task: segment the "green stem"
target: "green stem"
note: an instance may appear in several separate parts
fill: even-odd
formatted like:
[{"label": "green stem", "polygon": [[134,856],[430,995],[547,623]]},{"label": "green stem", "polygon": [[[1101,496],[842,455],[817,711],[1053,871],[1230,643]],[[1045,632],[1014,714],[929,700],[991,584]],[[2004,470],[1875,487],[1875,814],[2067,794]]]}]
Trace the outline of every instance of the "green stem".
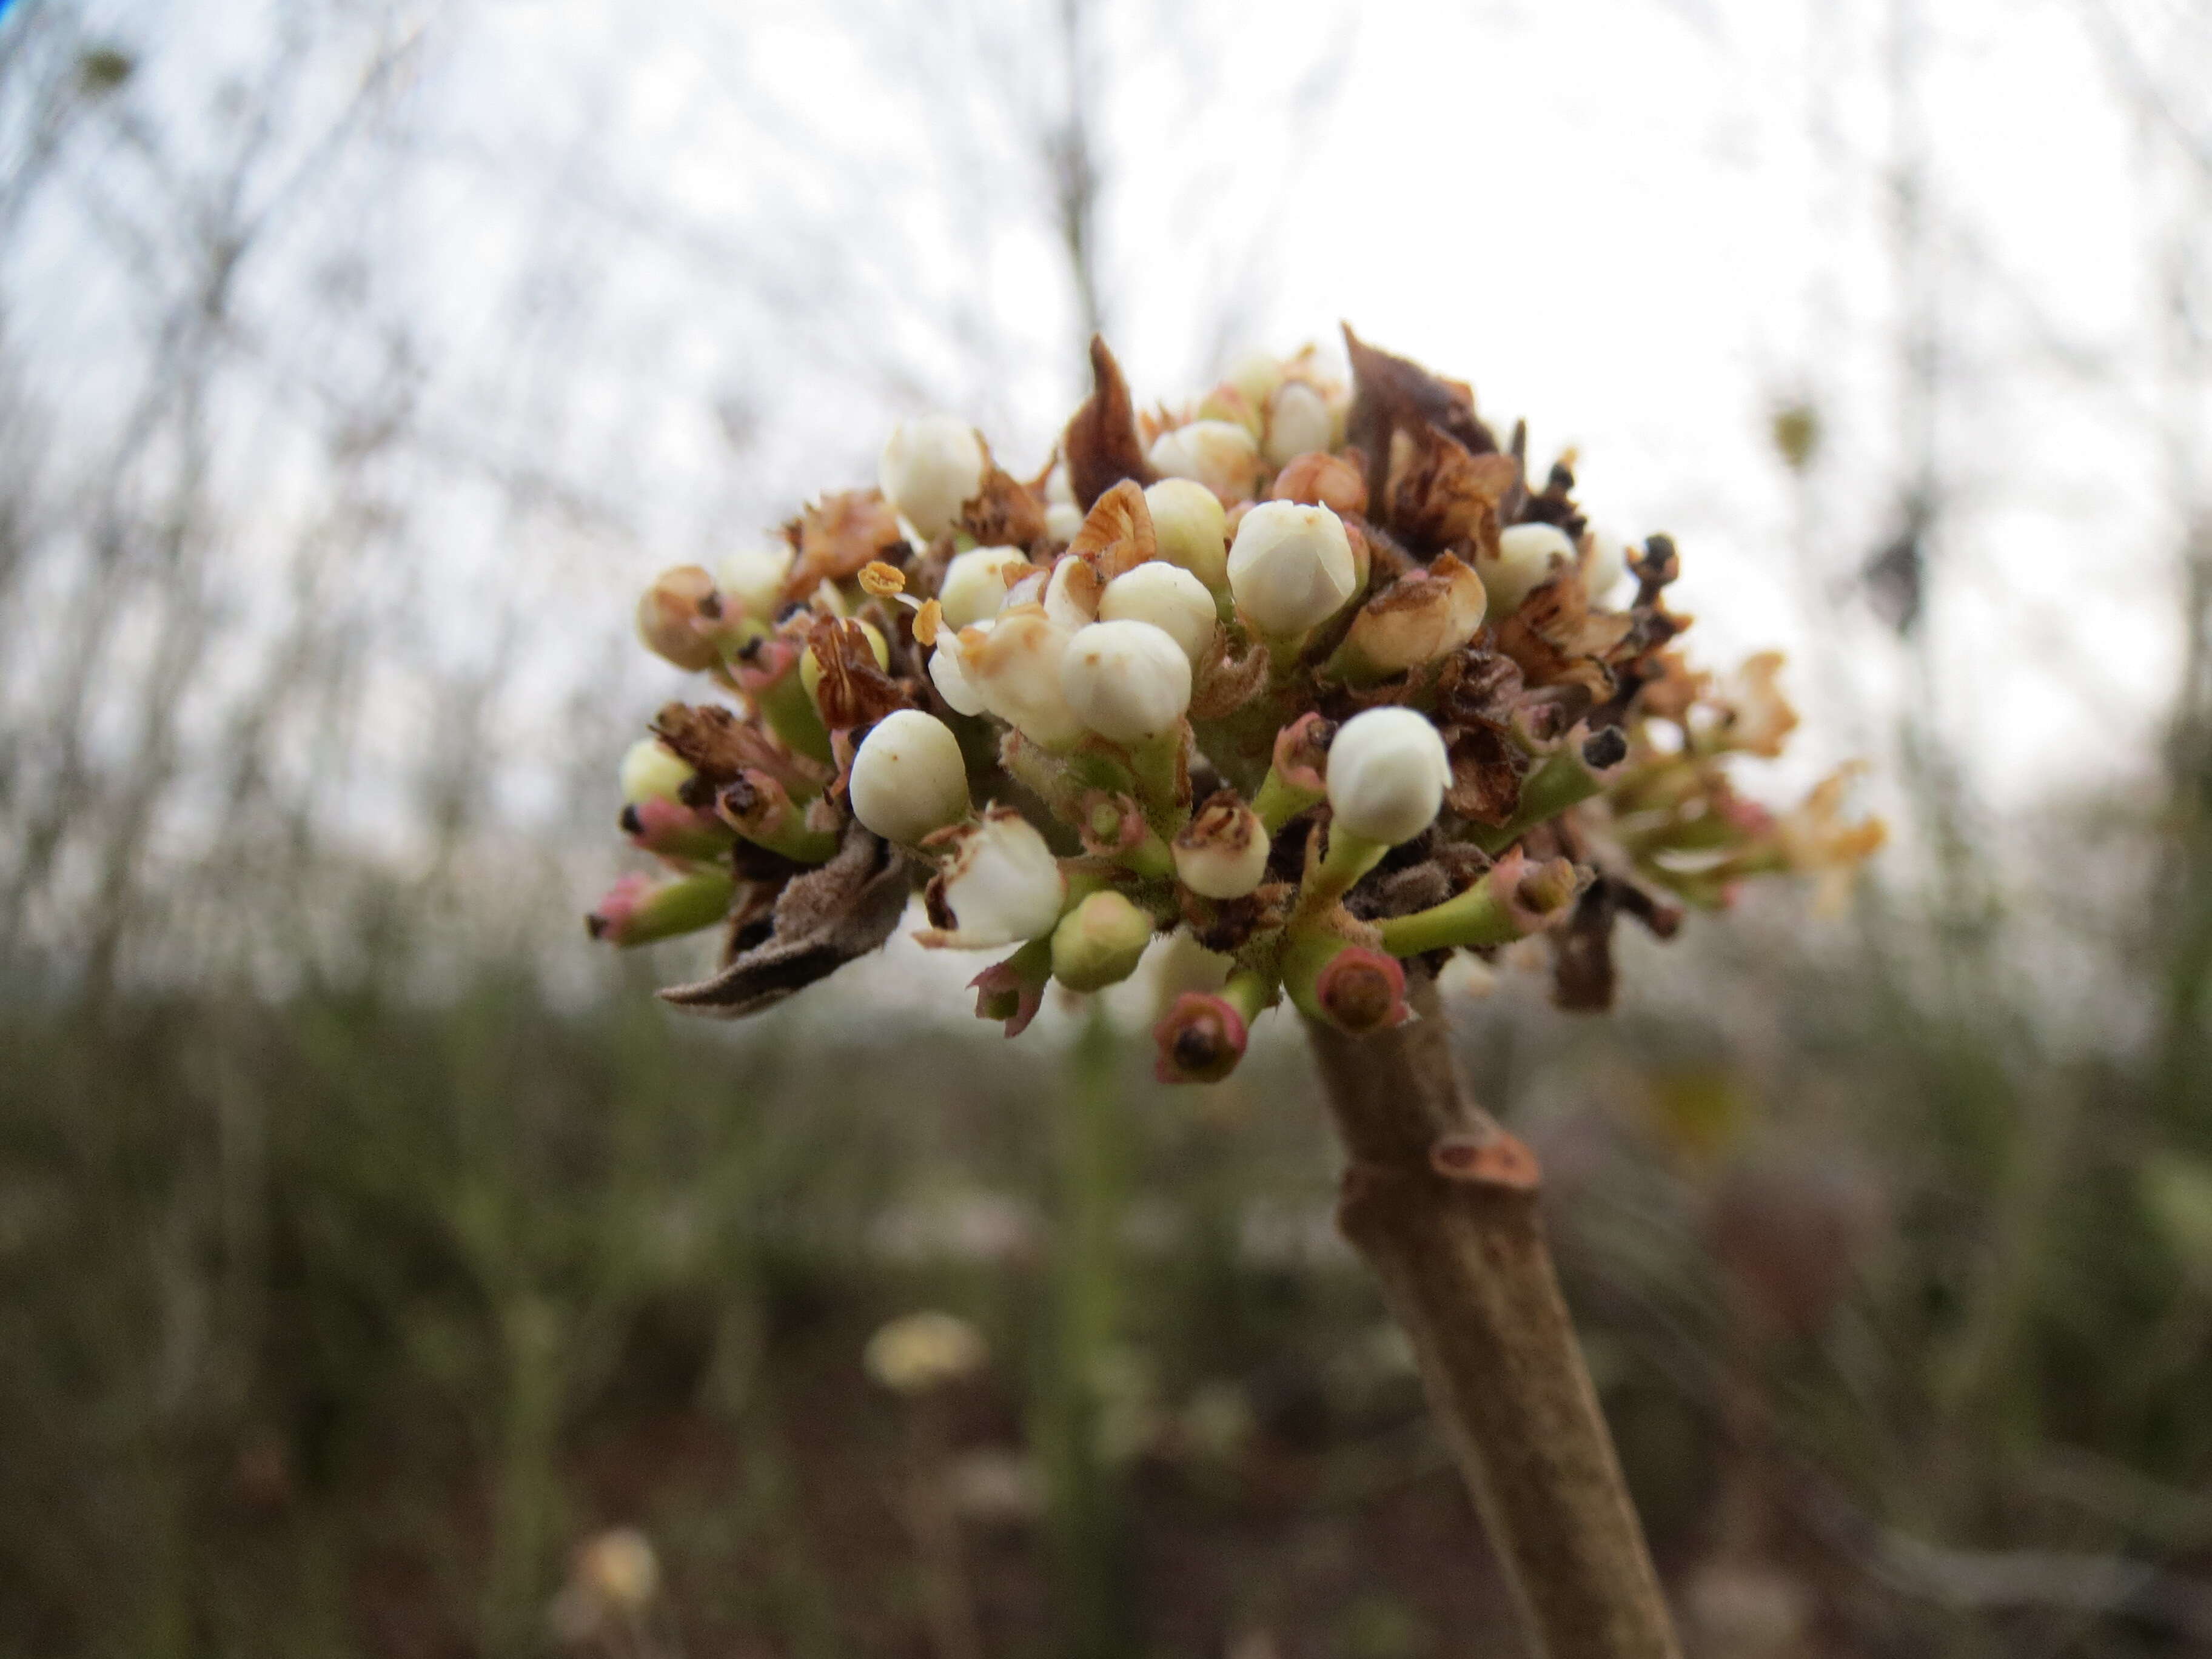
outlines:
[{"label": "green stem", "polygon": [[1313,1018],[1326,1018],[1316,994],[1316,982],[1331,961],[1350,945],[1345,938],[1325,928],[1314,927],[1294,930],[1287,938],[1280,963],[1281,982],[1285,992],[1299,1012]]},{"label": "green stem", "polygon": [[1518,810],[1506,824],[1494,828],[1478,827],[1469,837],[1480,850],[1494,854],[1510,846],[1528,830],[1601,792],[1605,785],[1571,748],[1562,748],[1540,764],[1523,783]]},{"label": "green stem", "polygon": [[1323,798],[1322,791],[1304,789],[1286,781],[1279,770],[1271,765],[1251,803],[1254,811],[1260,818],[1272,838],[1293,817],[1320,802]]},{"label": "green stem", "polygon": [[1325,850],[1319,862],[1308,862],[1292,921],[1325,913],[1381,860],[1389,848],[1386,843],[1367,840],[1345,830],[1340,823],[1332,823],[1328,829]]},{"label": "green stem", "polygon": [[1054,1138],[1060,1201],[1054,1251],[1052,1344],[1043,1400],[1048,1497],[1068,1636],[1066,1650],[1081,1659],[1119,1659],[1136,1650],[1128,1579],[1130,1543],[1117,1480],[1101,1456],[1099,1380],[1118,1319],[1116,1249],[1123,1159],[1116,1106],[1117,1038],[1102,1001],[1093,1000],[1090,1018],[1069,1053],[1070,1085]]},{"label": "green stem", "polygon": [[742,836],[756,844],[799,863],[812,865],[826,864],[836,853],[841,843],[837,834],[808,829],[799,811],[787,810],[769,815],[769,821],[759,824],[745,823],[736,826]]},{"label": "green stem", "polygon": [[781,740],[792,750],[823,763],[834,763],[829,733],[805,688],[800,673],[795,665],[766,684],[757,686],[752,695],[762,715]]},{"label": "green stem", "polygon": [[1486,877],[1454,897],[1429,908],[1377,922],[1383,949],[1396,957],[1409,957],[1436,950],[1462,946],[1480,947],[1503,945],[1523,936],[1523,931],[1505,903],[1499,899],[1491,881]]}]

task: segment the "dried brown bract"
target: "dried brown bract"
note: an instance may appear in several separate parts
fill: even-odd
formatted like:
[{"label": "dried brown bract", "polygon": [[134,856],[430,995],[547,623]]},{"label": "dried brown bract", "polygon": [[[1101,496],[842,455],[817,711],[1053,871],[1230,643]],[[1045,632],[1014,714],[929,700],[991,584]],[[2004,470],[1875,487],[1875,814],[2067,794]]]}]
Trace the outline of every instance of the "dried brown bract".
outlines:
[{"label": "dried brown bract", "polygon": [[1133,403],[1116,360],[1101,337],[1094,337],[1089,350],[1095,383],[1092,393],[1070,421],[1062,437],[1061,450],[1076,507],[1087,513],[1103,493],[1126,479],[1142,487],[1155,482],[1156,475],[1146,459],[1137,429]]},{"label": "dried brown bract", "polygon": [[873,723],[896,708],[911,706],[906,690],[878,664],[871,641],[858,621],[818,617],[810,626],[806,646],[820,672],[814,698],[824,724],[833,730],[848,730]]},{"label": "dried brown bract", "polygon": [[824,580],[835,583],[854,578],[872,562],[903,562],[893,554],[904,544],[896,514],[879,490],[873,489],[830,493],[785,525],[782,531],[795,553],[781,595],[787,603],[807,599]]}]

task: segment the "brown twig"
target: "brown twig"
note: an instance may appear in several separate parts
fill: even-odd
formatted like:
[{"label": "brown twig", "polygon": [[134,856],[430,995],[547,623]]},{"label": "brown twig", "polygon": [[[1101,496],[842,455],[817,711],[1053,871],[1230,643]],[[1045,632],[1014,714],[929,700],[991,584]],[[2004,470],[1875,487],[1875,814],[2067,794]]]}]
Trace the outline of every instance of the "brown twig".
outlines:
[{"label": "brown twig", "polygon": [[1414,1344],[1427,1396],[1516,1594],[1534,1650],[1547,1659],[1674,1659],[1679,1652],[1661,1590],[1554,1273],[1537,1206],[1538,1170],[1532,1153],[1472,1101],[1453,1060],[1433,985],[1423,978],[1412,989],[1418,1018],[1391,1031],[1358,1039],[1312,1022],[1308,1029],[1347,1155],[1339,1226],[1378,1274],[1387,1302]]}]

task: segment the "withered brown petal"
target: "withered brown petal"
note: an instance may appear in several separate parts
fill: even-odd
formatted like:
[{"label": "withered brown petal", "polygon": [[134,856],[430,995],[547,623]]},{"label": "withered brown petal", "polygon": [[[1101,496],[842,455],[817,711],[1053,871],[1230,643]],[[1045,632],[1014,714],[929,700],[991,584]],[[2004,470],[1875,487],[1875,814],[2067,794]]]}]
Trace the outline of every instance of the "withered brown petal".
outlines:
[{"label": "withered brown petal", "polygon": [[781,592],[786,603],[806,598],[823,580],[841,581],[854,577],[870,562],[879,560],[896,565],[903,562],[890,556],[903,545],[896,513],[877,489],[829,493],[785,526],[783,533],[796,552]]},{"label": "withered brown petal", "polygon": [[868,638],[856,622],[823,617],[810,626],[808,647],[821,672],[815,696],[824,725],[835,731],[848,731],[876,721],[894,710],[908,706],[908,699],[901,685],[877,665]]},{"label": "withered brown petal", "polygon": [[664,744],[709,783],[717,785],[732,781],[750,767],[781,775],[785,761],[763,733],[724,706],[670,702],[655,717],[652,728]]},{"label": "withered brown petal", "polygon": [[1134,480],[1124,479],[1103,494],[1092,507],[1069,546],[1069,552],[1089,563],[1102,585],[1158,556],[1157,533],[1142,488]]},{"label": "withered brown petal", "polygon": [[1518,665],[1509,658],[1476,646],[1468,646],[1447,660],[1437,681],[1437,708],[1440,717],[1448,723],[1481,723],[1502,728],[1509,724],[1525,690],[1523,678]]},{"label": "withered brown petal", "polygon": [[1009,546],[1030,550],[1047,534],[1047,520],[1044,505],[1021,481],[994,464],[980,493],[963,506],[961,526],[981,546]]},{"label": "withered brown petal", "polygon": [[1455,734],[1447,746],[1452,781],[1446,792],[1446,802],[1455,814],[1476,823],[1494,827],[1507,823],[1517,810],[1527,763],[1517,749],[1487,725],[1465,727]]},{"label": "withered brown petal", "polygon": [[1087,514],[1103,494],[1126,478],[1144,486],[1157,481],[1138,434],[1132,398],[1119,366],[1101,337],[1094,337],[1089,348],[1095,389],[1068,423],[1062,440],[1062,452],[1068,471],[1069,483],[1077,505]]},{"label": "withered brown petal", "polygon": [[1461,546],[1480,553],[1495,553],[1499,503],[1519,478],[1518,463],[1509,456],[1474,453],[1438,426],[1426,424],[1409,430],[1413,449],[1413,462],[1398,479],[1388,503],[1390,523],[1397,532],[1431,551]]},{"label": "withered brown petal", "polygon": [[1346,442],[1367,456],[1367,484],[1370,501],[1382,501],[1393,433],[1401,428],[1413,433],[1434,424],[1474,454],[1494,453],[1498,445],[1476,416],[1471,398],[1462,391],[1410,361],[1366,345],[1346,323],[1342,327],[1352,372],[1354,396],[1346,424]]},{"label": "withered brown petal", "polygon": [[839,852],[830,862],[789,882],[776,901],[772,930],[767,939],[735,957],[720,971],[704,981],[663,988],[659,996],[678,1007],[715,1018],[737,1018],[766,1009],[882,945],[897,926],[908,897],[908,872],[903,856],[855,822],[849,826]]}]

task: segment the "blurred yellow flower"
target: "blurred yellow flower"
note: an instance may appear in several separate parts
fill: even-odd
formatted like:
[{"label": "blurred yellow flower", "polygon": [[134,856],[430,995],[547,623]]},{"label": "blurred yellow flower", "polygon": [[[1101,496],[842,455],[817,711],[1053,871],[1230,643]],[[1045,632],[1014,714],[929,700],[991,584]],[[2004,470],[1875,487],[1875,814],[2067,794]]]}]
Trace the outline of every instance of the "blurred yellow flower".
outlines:
[{"label": "blurred yellow flower", "polygon": [[988,1347],[982,1336],[969,1322],[942,1311],[925,1310],[902,1316],[885,1324],[871,1337],[864,1353],[864,1365],[870,1377],[881,1386],[900,1394],[919,1394],[975,1373],[988,1362]]}]

